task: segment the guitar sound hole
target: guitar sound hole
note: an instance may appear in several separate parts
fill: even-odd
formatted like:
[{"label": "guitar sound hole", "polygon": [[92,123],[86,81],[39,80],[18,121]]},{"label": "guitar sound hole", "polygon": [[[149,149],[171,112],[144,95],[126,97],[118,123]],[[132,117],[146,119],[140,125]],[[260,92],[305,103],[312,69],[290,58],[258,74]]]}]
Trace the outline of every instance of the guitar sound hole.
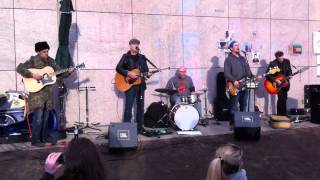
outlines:
[{"label": "guitar sound hole", "polygon": [[137,79],[131,79],[127,82],[129,82],[129,84],[133,84],[136,80]]}]

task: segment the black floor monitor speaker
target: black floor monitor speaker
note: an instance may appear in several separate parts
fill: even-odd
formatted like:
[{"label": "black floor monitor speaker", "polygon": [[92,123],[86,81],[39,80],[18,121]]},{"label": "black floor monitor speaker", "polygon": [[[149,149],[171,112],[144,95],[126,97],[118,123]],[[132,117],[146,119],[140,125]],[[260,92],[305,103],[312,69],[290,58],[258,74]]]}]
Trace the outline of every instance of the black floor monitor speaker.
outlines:
[{"label": "black floor monitor speaker", "polygon": [[310,116],[311,114],[310,119],[311,117],[310,121],[314,123],[320,124],[320,87],[316,89],[311,90],[309,96],[310,94]]},{"label": "black floor monitor speaker", "polygon": [[310,110],[311,106],[311,93],[314,92],[319,92],[320,90],[320,85],[313,84],[315,85],[305,85],[304,88],[304,108],[308,110]]},{"label": "black floor monitor speaker", "polygon": [[109,148],[136,148],[138,144],[137,125],[136,123],[111,123],[109,127],[109,132],[108,130],[109,136],[108,134],[109,140]]},{"label": "black floor monitor speaker", "polygon": [[259,140],[260,138],[260,133],[261,129],[260,124],[260,117],[258,112],[235,112],[233,119],[234,121],[234,136],[236,139],[251,140]]}]

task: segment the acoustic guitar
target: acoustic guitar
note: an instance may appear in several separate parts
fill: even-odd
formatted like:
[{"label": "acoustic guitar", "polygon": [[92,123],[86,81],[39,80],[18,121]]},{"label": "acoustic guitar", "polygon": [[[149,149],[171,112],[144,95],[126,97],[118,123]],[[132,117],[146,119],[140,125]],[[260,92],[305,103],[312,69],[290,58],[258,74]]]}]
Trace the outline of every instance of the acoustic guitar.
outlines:
[{"label": "acoustic guitar", "polygon": [[139,77],[135,79],[134,79],[125,76],[117,72],[116,71],[115,78],[115,83],[116,87],[119,91],[124,92],[130,89],[132,86],[141,84],[143,82],[143,78],[147,78],[145,77],[149,74],[147,73],[156,74],[154,73],[160,72],[167,69],[170,69],[170,67],[166,67],[168,68],[158,69],[153,71],[142,73],[141,72],[139,69],[134,69],[128,72],[132,72],[134,73]]},{"label": "acoustic guitar", "polygon": [[25,90],[32,93],[37,92],[44,88],[46,86],[51,85],[56,83],[57,78],[56,76],[58,75],[74,69],[74,70],[85,67],[85,64],[83,63],[79,65],[78,65],[75,67],[73,67],[65,69],[60,70],[55,72],[53,68],[51,66],[47,66],[41,69],[37,69],[33,68],[28,69],[30,72],[39,74],[43,77],[41,80],[37,80],[33,78],[24,78],[23,76],[23,81],[25,88]]},{"label": "acoustic guitar", "polygon": [[282,74],[277,75],[276,77],[272,78],[274,81],[279,80],[281,81],[281,84],[279,85],[276,83],[274,83],[266,79],[264,82],[264,86],[266,90],[269,94],[275,94],[279,93],[279,92],[283,87],[287,87],[289,84],[288,80],[294,76],[307,70],[310,67],[304,67],[302,68],[291,75],[290,76],[286,76]]},{"label": "acoustic guitar", "polygon": [[[236,87],[231,80],[227,82],[226,93],[227,97],[234,96],[236,96],[237,95],[239,91],[244,90],[248,81],[253,81],[247,78],[243,78],[239,80],[238,79],[239,85],[240,86]],[[269,69],[269,71],[261,76],[258,76],[254,78],[254,81],[259,80],[264,76],[277,73],[278,72],[280,72],[280,70],[277,66],[276,68]]]}]

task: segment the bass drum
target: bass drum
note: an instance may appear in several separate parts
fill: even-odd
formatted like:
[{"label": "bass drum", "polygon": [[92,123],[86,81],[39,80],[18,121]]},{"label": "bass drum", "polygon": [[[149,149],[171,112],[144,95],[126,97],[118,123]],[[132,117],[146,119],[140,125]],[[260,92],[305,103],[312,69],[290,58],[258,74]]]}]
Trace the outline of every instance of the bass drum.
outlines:
[{"label": "bass drum", "polygon": [[191,105],[181,104],[176,104],[172,109],[170,112],[170,115],[172,123],[180,129],[183,130],[193,130],[196,126],[198,124],[199,118],[200,118],[199,113],[195,107]]}]

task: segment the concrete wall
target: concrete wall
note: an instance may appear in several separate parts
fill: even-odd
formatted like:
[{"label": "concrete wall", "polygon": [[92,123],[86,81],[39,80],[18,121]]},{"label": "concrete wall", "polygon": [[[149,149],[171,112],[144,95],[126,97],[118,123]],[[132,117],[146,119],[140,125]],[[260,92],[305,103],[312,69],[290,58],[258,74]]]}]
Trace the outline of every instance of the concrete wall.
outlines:
[{"label": "concrete wall", "polygon": [[[208,88],[210,102],[215,96],[215,77],[217,73],[223,70],[224,52],[217,49],[217,42],[223,38],[226,30],[233,30],[235,39],[241,42],[252,42],[254,50],[261,52],[261,61],[258,65],[250,62],[253,72],[260,74],[265,71],[266,67],[276,50],[283,50],[294,65],[299,66],[311,66],[308,71],[293,78],[291,90],[289,94],[289,107],[303,107],[303,85],[308,84],[319,84],[320,80],[316,75],[316,57],[312,51],[312,32],[320,30],[320,6],[317,0],[172,0],[72,0],[76,10],[73,14],[73,22],[70,35],[70,50],[73,58],[76,63],[86,62],[86,68],[66,81],[70,89],[67,99],[67,122],[69,126],[80,119],[84,122],[85,116],[85,93],[77,91],[78,86],[96,86],[97,90],[89,93],[90,121],[105,124],[121,121],[123,110],[123,96],[116,91],[113,84],[114,69],[122,54],[128,50],[128,40],[133,37],[140,39],[142,53],[160,67],[172,66],[172,70],[156,74],[148,82],[148,89],[146,93],[146,108],[150,103],[160,100],[155,94],[154,89],[164,87],[169,77],[173,75],[177,67],[184,64],[188,69],[188,74],[192,76],[197,89]],[[0,93],[10,89],[17,90],[24,90],[21,78],[14,70],[17,64],[24,61],[34,54],[34,42],[45,40],[51,45],[50,55],[54,58],[58,46],[57,31],[59,23],[58,4],[56,0],[0,0],[0,83]],[[274,111],[275,98],[271,98],[260,85],[257,95],[259,107],[269,114]],[[290,43],[297,43],[303,46],[303,54],[292,56],[287,53]]]}]

